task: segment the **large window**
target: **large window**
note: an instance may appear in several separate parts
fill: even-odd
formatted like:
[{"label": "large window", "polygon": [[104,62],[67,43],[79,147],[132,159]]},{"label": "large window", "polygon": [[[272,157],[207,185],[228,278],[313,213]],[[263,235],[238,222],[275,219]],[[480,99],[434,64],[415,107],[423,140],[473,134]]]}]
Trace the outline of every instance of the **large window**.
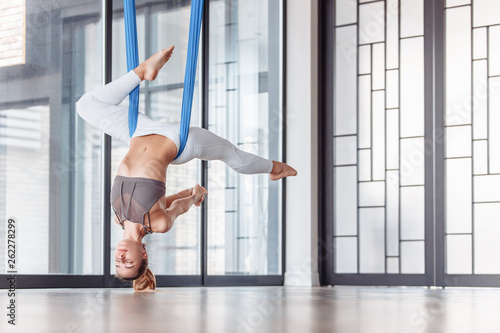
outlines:
[{"label": "large window", "polygon": [[[242,149],[264,157],[275,159],[279,158],[281,144],[280,127],[274,127],[280,114],[279,95],[279,66],[273,68],[272,64],[276,61],[278,50],[268,42],[278,36],[269,36],[273,28],[269,26],[269,4],[267,0],[252,1],[210,1],[209,123],[208,128],[219,135],[226,138]],[[280,250],[281,244],[280,206],[279,183],[269,181],[269,175],[240,175],[219,162],[209,162],[209,183],[211,195],[208,207],[209,211],[208,238],[208,274],[213,275],[248,274],[281,274]]]},{"label": "large window", "polygon": [[500,85],[500,51],[498,42],[500,38],[500,5],[497,1],[474,0],[470,1],[448,1],[445,11],[446,45],[446,100],[445,126],[446,216],[445,234],[446,254],[446,274],[477,276],[488,274],[500,274],[500,222],[498,218],[500,210],[500,198],[498,190],[500,179],[500,138],[497,134],[500,127],[498,89]]},{"label": "large window", "polygon": [[[7,217],[14,217],[17,223],[18,243],[18,274],[102,274],[102,227],[100,221],[100,185],[101,144],[100,133],[76,116],[74,105],[83,92],[99,85],[101,81],[100,48],[101,28],[99,7],[99,1],[68,1],[44,4],[27,0],[19,2],[23,8],[16,2],[4,2],[3,6],[12,4],[10,10],[1,11],[13,13],[12,28],[23,32],[9,40],[17,42],[2,46],[11,47],[10,51],[1,51],[4,66],[0,68],[0,213],[3,222],[0,231],[1,244],[5,239],[5,222]],[[78,9],[89,14],[85,16],[71,16],[72,11]],[[5,249],[2,245],[0,260],[5,261]],[[20,55],[16,58],[8,58],[10,53]]]},{"label": "large window", "polygon": [[[141,85],[140,110],[159,122],[179,125],[183,90],[184,73],[188,43],[190,10],[189,2],[168,5],[160,4],[140,6],[137,9],[137,20],[139,52],[141,61],[163,48],[175,45],[174,55],[160,72],[155,81],[144,81]],[[201,218],[200,209],[194,208],[176,220],[175,225],[167,234],[153,234],[144,238],[152,271],[158,275],[200,275],[200,224]],[[201,161],[195,160],[180,166],[170,165],[167,173],[167,195],[193,186],[197,183],[201,183]],[[123,10],[115,13],[113,24],[113,79],[117,78],[126,73],[125,44]],[[201,126],[201,103],[200,99],[201,49],[199,53],[197,76],[192,110],[191,126]],[[113,179],[121,160],[128,150],[128,146],[113,138],[112,157],[112,173]],[[122,229],[114,226],[112,230],[111,255],[114,259],[113,253],[115,244],[122,238]],[[124,1],[114,1],[114,5],[118,8]],[[114,261],[111,261],[111,271],[115,270]],[[145,38],[146,30],[150,34]]]},{"label": "large window", "polygon": [[[498,46],[500,35],[500,3],[492,0],[405,0],[363,1],[337,0],[324,6],[325,18],[336,19],[325,35],[333,38],[327,40],[325,62],[325,134],[328,139],[324,148],[325,176],[332,181],[324,188],[326,225],[324,239],[329,239],[334,256],[324,262],[328,283],[338,283],[479,286],[498,286],[500,224],[498,218],[500,198],[498,191],[500,166],[498,133],[500,122],[497,111],[500,104],[496,90],[500,83],[500,50]],[[334,99],[329,94],[330,87],[334,93]]]},{"label": "large window", "polygon": [[[0,51],[0,213],[3,222],[13,216],[18,224],[18,274],[41,276],[36,285],[59,286],[48,275],[81,276],[75,285],[85,285],[86,276],[92,276],[94,285],[113,285],[114,265],[105,266],[123,232],[104,203],[109,197],[104,184],[110,184],[128,147],[118,140],[107,141],[100,131],[87,124],[76,113],[75,102],[86,92],[102,84],[106,75],[115,80],[126,73],[123,1],[38,1],[9,1],[16,9],[1,13],[10,13],[9,40]],[[200,183],[207,187],[210,195],[202,209],[194,208],[177,220],[173,228],[166,234],[155,234],[145,237],[151,268],[162,284],[241,283],[236,280],[207,280],[202,278],[231,275],[272,276],[271,280],[257,280],[261,283],[281,283],[282,227],[280,182],[270,182],[268,175],[239,175],[220,161],[206,162],[195,160],[185,165],[168,167],[167,195]],[[208,128],[244,150],[275,160],[282,160],[282,23],[280,2],[266,0],[252,1],[207,1],[199,55],[191,125]],[[146,1],[136,0],[137,24],[140,62],[160,49],[175,44],[175,53],[155,81],[141,83],[140,110],[156,121],[179,124],[187,48],[191,1]],[[0,228],[1,245],[6,236],[5,222]],[[5,245],[0,250],[0,261],[5,262]],[[111,43],[103,44],[106,35],[111,37]],[[191,277],[170,280],[168,276]],[[8,272],[2,264],[0,275]],[[108,48],[110,61],[105,61]]]},{"label": "large window", "polygon": [[425,164],[424,145],[424,38],[423,1],[407,1],[387,0],[356,4],[352,1],[336,1],[335,55],[333,145],[335,268],[335,274],[424,274],[424,235],[425,189],[424,168]]}]

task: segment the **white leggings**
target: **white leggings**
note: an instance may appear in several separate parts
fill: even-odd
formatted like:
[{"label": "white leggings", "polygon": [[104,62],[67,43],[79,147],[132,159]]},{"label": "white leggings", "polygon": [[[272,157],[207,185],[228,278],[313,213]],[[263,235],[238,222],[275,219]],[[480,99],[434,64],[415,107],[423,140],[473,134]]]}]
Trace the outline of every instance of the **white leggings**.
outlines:
[{"label": "white leggings", "polygon": [[[109,135],[129,145],[131,140],[128,127],[128,107],[118,106],[141,81],[134,71],[130,72],[118,79],[83,95],[76,104],[77,112],[85,121]],[[180,156],[171,163],[174,164],[183,164],[195,158],[206,160],[221,160],[237,172],[247,174],[270,173],[273,166],[273,161],[240,150],[228,141],[205,129],[197,127],[190,127],[189,134],[185,148]],[[155,134],[162,135],[172,140],[179,150],[180,143],[178,126],[156,122],[139,111],[137,127],[133,137]]]}]

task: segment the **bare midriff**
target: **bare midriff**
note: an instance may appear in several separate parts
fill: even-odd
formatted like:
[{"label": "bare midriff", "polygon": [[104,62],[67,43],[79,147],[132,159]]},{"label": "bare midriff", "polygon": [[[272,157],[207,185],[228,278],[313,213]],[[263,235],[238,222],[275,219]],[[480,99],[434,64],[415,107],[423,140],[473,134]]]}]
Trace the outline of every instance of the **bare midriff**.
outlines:
[{"label": "bare midriff", "polygon": [[128,177],[138,177],[154,179],[164,182],[166,181],[166,175],[167,167],[175,157],[177,153],[177,148],[174,142],[168,138],[161,135],[154,134],[150,135],[131,138],[129,151],[123,159],[117,170],[117,175]]}]

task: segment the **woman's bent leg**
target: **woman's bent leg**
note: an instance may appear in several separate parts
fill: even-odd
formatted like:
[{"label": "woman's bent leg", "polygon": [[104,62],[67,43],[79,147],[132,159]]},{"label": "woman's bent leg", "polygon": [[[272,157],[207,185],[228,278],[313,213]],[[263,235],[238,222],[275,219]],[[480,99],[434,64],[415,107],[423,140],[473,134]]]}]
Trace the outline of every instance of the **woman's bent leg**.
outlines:
[{"label": "woman's bent leg", "polygon": [[271,173],[273,166],[273,161],[240,150],[227,140],[205,129],[197,127],[190,127],[189,135],[183,153],[171,164],[183,164],[195,158],[209,161],[216,160],[220,160],[224,162],[230,167],[239,173],[248,174]]},{"label": "woman's bent leg", "polygon": [[109,135],[128,144],[130,141],[130,137],[128,127],[128,108],[123,106],[118,106],[139,83],[140,85],[141,80],[134,71],[130,72],[118,79],[83,95],[76,104],[76,108],[78,113],[85,121]]}]

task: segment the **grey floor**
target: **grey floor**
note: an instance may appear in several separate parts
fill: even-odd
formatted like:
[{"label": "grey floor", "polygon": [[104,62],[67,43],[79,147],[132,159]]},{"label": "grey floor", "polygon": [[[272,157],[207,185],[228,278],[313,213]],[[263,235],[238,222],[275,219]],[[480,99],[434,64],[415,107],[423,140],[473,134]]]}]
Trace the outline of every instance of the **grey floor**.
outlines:
[{"label": "grey floor", "polygon": [[341,332],[345,333],[358,332],[398,332],[402,333],[421,332],[500,332],[500,289],[461,288],[439,289],[392,287],[337,287],[310,288],[262,287],[174,288],[161,288],[156,293],[135,293],[130,289],[57,289],[17,290],[16,301],[16,326],[7,325],[7,308],[9,300],[6,290],[0,290],[0,306],[2,310],[0,332],[49,332],[53,333],[102,332],[236,332]]}]

